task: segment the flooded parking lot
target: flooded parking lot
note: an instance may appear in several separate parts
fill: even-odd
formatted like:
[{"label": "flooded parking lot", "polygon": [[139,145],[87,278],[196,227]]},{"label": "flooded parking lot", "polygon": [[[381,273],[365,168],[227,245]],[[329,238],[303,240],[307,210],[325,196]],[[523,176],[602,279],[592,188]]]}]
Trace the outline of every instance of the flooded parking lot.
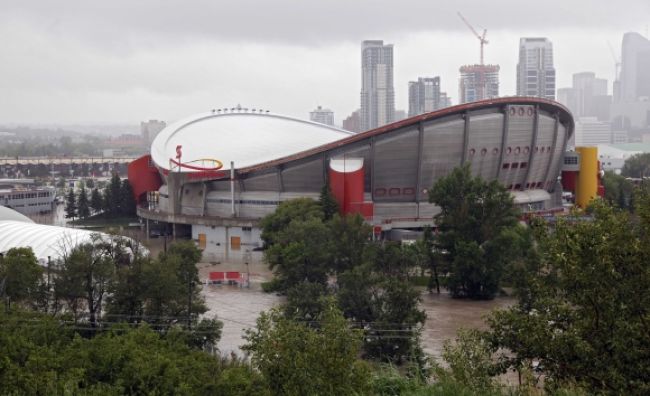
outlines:
[{"label": "flooded parking lot", "polygon": [[[260,284],[254,278],[250,289],[233,286],[204,286],[203,293],[210,311],[206,315],[217,315],[219,319],[223,321],[223,335],[218,347],[223,353],[240,352],[239,347],[245,343],[242,337],[244,330],[255,326],[255,322],[260,312],[267,310],[281,303],[282,298],[272,294],[265,293],[260,289]],[[427,318],[422,335],[422,344],[424,351],[435,357],[440,357],[445,340],[454,338],[459,328],[482,328],[486,325],[483,317],[493,309],[505,307],[514,303],[515,299],[507,297],[500,297],[491,301],[473,301],[452,299],[446,292],[440,295],[430,294],[425,291],[422,295],[421,307],[427,313]]]}]

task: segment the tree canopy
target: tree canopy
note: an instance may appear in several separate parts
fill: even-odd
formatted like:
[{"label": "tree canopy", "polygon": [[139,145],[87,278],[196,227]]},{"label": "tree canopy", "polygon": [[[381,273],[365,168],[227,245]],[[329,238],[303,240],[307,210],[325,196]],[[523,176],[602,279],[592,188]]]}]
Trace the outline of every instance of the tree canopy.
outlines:
[{"label": "tree canopy", "polygon": [[426,317],[418,305],[420,294],[409,281],[410,274],[415,264],[410,250],[398,243],[376,242],[371,239],[371,228],[360,215],[341,216],[335,213],[329,220],[325,215],[323,204],[303,198],[282,203],[276,212],[263,219],[263,237],[267,243],[265,258],[274,272],[274,279],[271,283],[272,290],[287,294],[287,302],[284,307],[285,317],[297,320],[312,320],[323,311],[322,297],[334,295],[345,317],[353,320],[355,328],[364,329],[363,355],[368,358],[400,364],[420,356],[419,339],[419,329]]},{"label": "tree canopy", "polygon": [[438,180],[429,193],[429,201],[439,206],[442,211],[434,218],[439,232],[436,243],[448,265],[449,270],[448,287],[453,296],[480,299],[492,299],[498,291],[502,275],[508,262],[516,258],[513,241],[517,239],[518,227],[518,211],[514,205],[512,196],[503,186],[496,181],[487,182],[478,177],[472,177],[469,166],[456,168],[448,175]]},{"label": "tree canopy", "polygon": [[632,156],[626,160],[623,167],[621,171],[621,175],[625,177],[639,178],[646,177],[650,176],[650,153],[640,153]]},{"label": "tree canopy", "polygon": [[490,329],[486,336],[496,347],[508,351],[501,356],[500,367],[511,367],[519,370],[529,368],[534,361],[550,386],[571,383],[581,384],[594,393],[617,394],[647,394],[650,390],[650,338],[648,326],[650,319],[650,246],[649,242],[650,218],[645,216],[650,210],[650,199],[646,195],[638,198],[638,219],[632,219],[629,214],[614,210],[600,202],[594,203],[592,221],[559,221],[550,233],[543,232],[539,242],[540,261],[536,271],[532,271],[524,283],[519,304],[509,309],[497,312],[489,319]]},{"label": "tree canopy", "polygon": [[12,302],[30,302],[35,303],[39,292],[39,285],[42,279],[43,269],[39,264],[31,248],[12,248],[5,253],[0,259],[0,295],[4,296],[6,309],[9,309]]},{"label": "tree canopy", "polygon": [[314,320],[318,322],[318,327],[310,326],[303,322],[288,319],[278,310],[273,310],[269,313],[262,313],[255,329],[247,331],[245,338],[248,342],[244,349],[251,354],[251,361],[266,379],[272,394],[277,395],[339,395],[366,394],[369,389],[369,365],[358,358],[362,341],[362,331],[350,329],[345,319],[332,300],[324,303],[324,309]]}]

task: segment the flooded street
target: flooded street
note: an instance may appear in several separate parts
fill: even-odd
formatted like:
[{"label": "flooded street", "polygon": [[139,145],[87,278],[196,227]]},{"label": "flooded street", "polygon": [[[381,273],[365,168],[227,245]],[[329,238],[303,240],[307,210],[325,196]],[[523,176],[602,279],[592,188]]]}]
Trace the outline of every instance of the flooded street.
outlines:
[{"label": "flooded street", "polygon": [[[206,315],[210,316],[215,314],[223,323],[223,333],[219,346],[221,353],[240,352],[239,347],[245,343],[242,337],[244,330],[255,326],[255,321],[261,311],[265,311],[281,303],[282,298],[272,294],[264,293],[260,287],[259,279],[253,279],[251,289],[241,288],[234,286],[204,286],[203,293],[210,311]],[[500,297],[491,301],[455,300],[445,293],[439,296],[423,291],[421,307],[426,311],[427,318],[422,335],[422,344],[424,351],[436,358],[440,357],[445,340],[455,338],[457,330],[461,328],[483,328],[485,324],[483,317],[493,309],[505,307],[514,303],[515,299],[508,297]]]},{"label": "flooded street", "polygon": [[422,346],[425,352],[434,357],[440,357],[445,340],[454,339],[459,328],[474,328],[481,329],[486,327],[484,316],[496,308],[504,308],[515,303],[515,299],[511,297],[498,297],[490,301],[479,301],[452,299],[448,293],[434,294],[423,292],[421,307],[425,312],[427,317],[422,334]]},{"label": "flooded street", "polygon": [[42,224],[59,226],[66,227],[67,220],[65,217],[65,204],[55,204],[53,208],[52,212],[47,213],[28,215],[35,223]]},{"label": "flooded street", "polygon": [[[245,343],[242,338],[245,329],[254,327],[260,312],[268,310],[282,302],[282,298],[274,294],[264,293],[261,289],[261,283],[271,278],[272,275],[266,264],[254,262],[248,267],[238,264],[226,264],[217,266],[207,263],[199,264],[200,279],[207,279],[209,271],[250,271],[251,289],[234,286],[204,286],[202,292],[209,310],[205,316],[216,315],[223,323],[223,332],[219,347],[222,353],[241,352],[239,347]],[[515,299],[508,297],[499,297],[491,301],[454,300],[447,293],[433,294],[423,291],[421,297],[421,308],[426,312],[427,318],[422,333],[422,346],[426,353],[434,357],[440,357],[445,340],[454,339],[459,328],[484,328],[485,324],[484,318],[492,309],[506,307],[514,303]],[[31,217],[38,223],[66,226],[64,205],[56,205],[53,213]],[[162,239],[153,239],[147,243],[154,253],[162,250]]]},{"label": "flooded street", "polygon": [[232,352],[240,353],[239,347],[245,343],[242,338],[245,329],[255,327],[256,320],[260,313],[268,310],[283,300],[274,294],[263,292],[258,284],[253,283],[251,289],[225,285],[218,286],[210,285],[203,287],[203,295],[210,310],[204,315],[208,316],[216,315],[223,323],[222,337],[218,346],[220,351],[226,355]]}]

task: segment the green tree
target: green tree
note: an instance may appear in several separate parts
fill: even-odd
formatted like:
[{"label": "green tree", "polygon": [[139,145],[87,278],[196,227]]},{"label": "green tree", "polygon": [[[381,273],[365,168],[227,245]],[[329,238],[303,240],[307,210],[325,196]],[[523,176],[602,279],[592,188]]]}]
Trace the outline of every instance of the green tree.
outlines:
[{"label": "green tree", "polygon": [[433,233],[430,227],[426,226],[424,230],[422,239],[418,240],[416,244],[417,253],[421,255],[430,274],[427,287],[430,293],[433,289],[435,286],[437,294],[440,294],[440,282],[439,278],[440,268],[442,260],[436,249]]},{"label": "green tree", "polygon": [[332,261],[333,270],[339,273],[362,264],[367,260],[371,250],[371,242],[372,228],[364,221],[363,217],[357,214],[342,216],[335,214],[328,223],[330,238],[331,250],[333,254]]},{"label": "green tree", "polygon": [[400,244],[386,242],[380,245],[373,245],[369,259],[364,265],[358,265],[339,274],[337,278],[337,296],[339,304],[346,317],[350,318],[358,328],[364,329],[366,333],[364,340],[364,357],[400,364],[410,361],[423,366],[422,353],[419,343],[420,329],[426,318],[425,314],[419,307],[420,293],[409,281],[409,274],[413,268],[413,262],[407,247]]},{"label": "green tree", "polygon": [[292,221],[305,221],[311,219],[315,219],[322,220],[324,217],[323,212],[319,204],[313,200],[308,198],[299,198],[281,202],[277,209],[271,214],[263,218],[261,222],[261,226],[262,232],[261,237],[267,247],[275,243],[279,237],[279,233],[283,231]]},{"label": "green tree", "polygon": [[70,190],[66,198],[65,213],[66,211],[65,217],[68,218],[73,219],[78,216],[77,215],[77,208],[76,197],[73,189],[70,189]]},{"label": "green tree", "polygon": [[605,200],[611,205],[623,209],[631,209],[632,205],[633,188],[633,184],[624,177],[616,174],[610,171],[606,171],[602,179],[605,192]]},{"label": "green tree", "polygon": [[183,241],[172,244],[166,253],[162,253],[157,260],[145,261],[145,266],[143,270],[143,275],[146,283],[145,290],[145,316],[152,318],[148,322],[167,325],[174,324],[181,324],[189,328],[196,324],[199,316],[208,310],[200,293],[200,284],[196,264],[200,261],[201,252],[192,241]]},{"label": "green tree", "polygon": [[114,276],[115,264],[112,254],[109,250],[108,244],[102,241],[100,235],[93,235],[93,241],[73,247],[70,252],[63,257],[58,265],[58,273],[55,279],[55,295],[67,301],[77,320],[79,311],[84,308],[87,312],[88,323],[92,327],[96,327],[101,319],[101,314],[105,297],[109,289]]},{"label": "green tree", "polygon": [[361,344],[362,332],[350,329],[345,319],[335,306],[334,302],[330,300],[326,308],[317,319],[319,324],[319,328],[313,328],[301,322],[288,319],[278,310],[273,310],[269,313],[264,313],[258,318],[256,328],[247,331],[245,337],[247,342],[243,349],[250,354],[253,366],[259,370],[274,395],[337,395],[368,394],[370,367],[358,358]]},{"label": "green tree", "polygon": [[448,364],[448,370],[444,370],[438,369],[438,377],[450,377],[454,382],[466,385],[471,390],[477,394],[488,394],[495,391],[498,387],[498,382],[494,379],[495,371],[495,367],[493,357],[496,352],[494,346],[487,342],[479,331],[460,329],[455,343],[446,340],[443,349],[443,360]]},{"label": "green tree", "polygon": [[98,213],[102,211],[104,207],[102,197],[98,189],[97,188],[93,188],[91,194],[90,202],[90,206],[92,209],[94,213]]},{"label": "green tree", "polygon": [[305,220],[295,219],[282,229],[274,234],[272,238],[274,243],[268,246],[264,254],[265,258],[274,273],[277,290],[284,292],[290,288],[302,282],[326,284],[327,276],[330,271],[333,253],[329,245],[330,231],[326,224],[318,217],[309,217]]},{"label": "green tree", "polygon": [[135,217],[136,215],[136,203],[131,185],[127,179],[125,179],[122,181],[120,193],[121,199],[121,206],[122,214],[126,216]]},{"label": "green tree", "polygon": [[36,258],[31,248],[12,248],[5,253],[3,257],[0,257],[0,291],[5,300],[6,309],[9,310],[11,302],[21,302],[32,304],[36,302],[43,271]]},{"label": "green tree", "polygon": [[90,214],[90,210],[89,205],[87,193],[85,186],[82,184],[81,188],[78,195],[77,202],[78,212],[78,216],[83,219],[87,218]]},{"label": "green tree", "polygon": [[650,390],[650,339],[647,325],[650,320],[650,265],[650,233],[650,198],[644,194],[637,197],[638,221],[632,221],[628,213],[613,210],[600,202],[593,203],[593,221],[558,221],[553,231],[543,235],[539,242],[540,269],[535,276],[528,279],[526,297],[513,307],[496,313],[489,319],[490,329],[487,336],[495,347],[504,350],[500,363],[501,368],[528,369],[534,361],[544,375],[548,386],[576,383],[584,385],[591,394],[648,394]]},{"label": "green tree", "polygon": [[80,337],[59,318],[52,318],[47,315],[24,312],[16,312],[8,315],[0,311],[0,355],[2,359],[0,378],[3,394],[91,394],[112,395],[135,394],[167,394],[270,395],[261,375],[253,370],[247,362],[234,358],[216,358],[187,344],[183,332],[173,330],[164,336],[145,325],[134,329],[124,325],[113,326],[109,331],[96,331],[93,338]]},{"label": "green tree", "polygon": [[287,298],[285,303],[283,309],[287,317],[291,319],[306,321],[308,322],[316,319],[326,307],[324,296],[328,294],[327,287],[321,283],[315,283],[306,281],[296,284],[287,290]]},{"label": "green tree", "polygon": [[323,212],[324,220],[330,220],[335,214],[339,213],[339,204],[333,195],[328,182],[322,188],[320,193],[319,202],[321,206]]},{"label": "green tree", "polygon": [[96,188],[95,187],[95,182],[93,178],[89,178],[85,180],[85,185],[90,189]]},{"label": "green tree", "polygon": [[496,181],[486,182],[478,177],[472,177],[469,165],[454,169],[449,175],[438,180],[429,193],[429,201],[439,206],[442,211],[434,217],[440,233],[437,239],[437,246],[443,253],[449,267],[448,287],[454,297],[466,297],[478,299],[491,299],[497,293],[504,268],[511,260],[518,259],[510,248],[512,239],[517,237],[517,222],[518,212],[513,203],[513,198],[507,190]]},{"label": "green tree", "polygon": [[114,280],[109,287],[109,291],[106,302],[106,316],[110,319],[118,318],[129,323],[139,323],[145,321],[145,306],[147,294],[147,288],[150,284],[147,275],[152,259],[148,257],[137,256],[130,262],[116,267]]},{"label": "green tree", "polygon": [[108,186],[105,190],[103,196],[104,200],[103,207],[104,214],[111,217],[116,216],[122,215],[122,205],[121,182],[118,174],[115,171],[112,176]]},{"label": "green tree", "polygon": [[632,156],[626,160],[622,169],[621,170],[621,175],[625,177],[639,178],[646,177],[650,176],[650,153],[640,153]]}]

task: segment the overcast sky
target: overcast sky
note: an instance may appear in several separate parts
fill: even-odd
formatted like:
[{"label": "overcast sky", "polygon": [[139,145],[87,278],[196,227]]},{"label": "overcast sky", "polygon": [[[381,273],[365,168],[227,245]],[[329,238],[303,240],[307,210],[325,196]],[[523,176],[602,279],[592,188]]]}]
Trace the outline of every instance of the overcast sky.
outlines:
[{"label": "overcast sky", "polygon": [[458,66],[479,62],[479,42],[456,15],[459,10],[478,29],[487,28],[486,62],[500,64],[501,95],[514,95],[519,37],[546,36],[553,42],[558,87],[570,86],[573,72],[593,71],[612,82],[615,64],[607,45],[609,41],[620,57],[621,35],[630,30],[645,35],[650,23],[650,0],[542,0],[538,1],[482,0],[333,0],[323,1],[301,0],[102,0],[0,0],[0,124],[134,123],[151,118],[169,121],[216,107],[236,106],[259,107],[304,118],[318,105],[334,109],[337,124],[359,106],[360,76],[360,41],[379,38],[394,45],[396,108],[407,110],[407,83],[419,76],[441,76],[443,89],[458,103]]}]

